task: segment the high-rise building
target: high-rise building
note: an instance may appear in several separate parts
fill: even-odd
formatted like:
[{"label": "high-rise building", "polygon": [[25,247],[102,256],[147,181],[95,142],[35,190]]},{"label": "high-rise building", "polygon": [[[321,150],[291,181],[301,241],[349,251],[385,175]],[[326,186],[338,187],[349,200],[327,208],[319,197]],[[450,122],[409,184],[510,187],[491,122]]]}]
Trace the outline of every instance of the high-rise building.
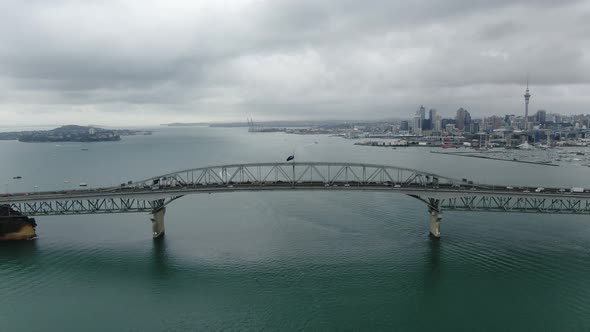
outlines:
[{"label": "high-rise building", "polygon": [[513,127],[515,124],[516,120],[516,116],[513,114],[506,114],[504,117],[504,124],[509,127]]},{"label": "high-rise building", "polygon": [[412,127],[412,133],[417,135],[421,135],[422,133],[422,120],[420,116],[418,115],[417,115],[413,118]]},{"label": "high-rise building", "polygon": [[437,114],[437,113],[436,109],[430,109],[429,112],[429,130],[434,130],[435,122],[434,124]]},{"label": "high-rise building", "polygon": [[408,131],[409,129],[409,122],[405,120],[402,120],[400,123],[400,128],[398,128],[402,131]]},{"label": "high-rise building", "polygon": [[531,95],[529,92],[528,81],[528,77],[527,80],[527,85],[526,90],[524,95],[525,101],[525,106],[524,129],[527,130],[529,129],[528,124],[528,112],[529,100],[531,96]]},{"label": "high-rise building", "polygon": [[430,129],[425,127],[426,123],[426,119],[425,118],[426,114],[426,110],[424,106],[422,104],[419,109],[416,112],[414,117],[412,121],[412,132],[415,134],[421,135],[423,129],[425,130]]},{"label": "high-rise building", "polygon": [[520,129],[524,129],[525,123],[524,117],[523,117],[517,116],[519,117],[516,117],[513,123],[513,126],[516,128]]},{"label": "high-rise building", "polygon": [[460,107],[457,111],[455,119],[455,127],[461,131],[465,130],[465,127],[469,125],[471,122],[471,118],[470,113],[466,110]]},{"label": "high-rise building", "polygon": [[436,132],[442,132],[442,117],[439,115],[435,115],[434,120],[431,121],[433,121],[432,130]]},{"label": "high-rise building", "polygon": [[538,110],[536,116],[536,122],[540,124],[545,124],[546,122],[546,111],[544,110]]},{"label": "high-rise building", "polygon": [[416,115],[420,116],[421,120],[423,120],[425,119],[426,111],[425,107],[422,104],[418,110],[417,109]]},{"label": "high-rise building", "polygon": [[498,129],[502,127],[504,122],[502,117],[496,116],[492,116],[487,118],[484,120],[485,125],[485,129],[489,131],[496,129]]},{"label": "high-rise building", "polygon": [[426,110],[424,106],[422,104],[418,110],[417,111],[415,115],[420,117],[420,126],[421,130],[426,130],[430,128],[427,128],[426,114]]}]

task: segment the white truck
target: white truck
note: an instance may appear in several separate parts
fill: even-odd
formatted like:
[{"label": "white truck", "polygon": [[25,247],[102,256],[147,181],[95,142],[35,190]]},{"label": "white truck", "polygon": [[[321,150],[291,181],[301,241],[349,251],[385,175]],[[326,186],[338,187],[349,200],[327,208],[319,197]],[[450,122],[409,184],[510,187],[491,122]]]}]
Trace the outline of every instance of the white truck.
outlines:
[{"label": "white truck", "polygon": [[584,192],[584,188],[580,187],[572,187],[570,190],[570,192],[575,193],[582,193]]}]

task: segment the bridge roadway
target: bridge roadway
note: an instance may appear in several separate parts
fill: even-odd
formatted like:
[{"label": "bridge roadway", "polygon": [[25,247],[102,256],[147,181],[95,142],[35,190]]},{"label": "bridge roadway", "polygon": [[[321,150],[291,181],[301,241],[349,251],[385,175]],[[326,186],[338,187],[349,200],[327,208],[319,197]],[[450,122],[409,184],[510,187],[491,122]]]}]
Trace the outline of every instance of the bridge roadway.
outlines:
[{"label": "bridge roadway", "polygon": [[590,192],[571,192],[563,188],[546,188],[536,193],[536,187],[516,187],[478,184],[466,179],[454,179],[426,172],[392,166],[346,163],[299,163],[264,163],[227,165],[199,168],[166,174],[137,182],[129,182],[116,187],[61,191],[7,194],[0,198],[0,205],[7,204],[24,215],[33,216],[112,213],[148,212],[152,214],[153,237],[164,235],[164,216],[167,205],[178,198],[191,194],[204,193],[282,191],[375,191],[405,194],[425,202],[430,214],[430,235],[440,237],[440,225],[443,210],[479,212],[505,212],[575,214],[590,214]]}]

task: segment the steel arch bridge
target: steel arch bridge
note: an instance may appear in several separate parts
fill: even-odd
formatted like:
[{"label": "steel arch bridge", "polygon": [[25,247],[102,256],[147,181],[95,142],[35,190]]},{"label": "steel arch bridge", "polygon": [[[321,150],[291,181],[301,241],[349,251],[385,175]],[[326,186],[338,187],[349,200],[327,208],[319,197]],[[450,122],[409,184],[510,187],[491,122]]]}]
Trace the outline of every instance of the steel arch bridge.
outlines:
[{"label": "steel arch bridge", "polygon": [[464,179],[456,179],[418,170],[393,166],[356,163],[312,162],[285,162],[281,163],[264,163],[236,164],[196,168],[166,174],[135,182],[130,181],[117,187],[107,187],[83,190],[9,194],[5,197],[0,197],[0,205],[7,205],[24,215],[31,216],[143,212],[152,213],[153,236],[158,237],[164,233],[164,215],[167,204],[188,194],[257,191],[305,191],[312,190],[335,191],[374,191],[406,194],[426,203],[430,216],[430,233],[436,237],[440,237],[440,223],[443,210],[478,212],[501,212],[579,214],[590,214],[590,192],[570,192],[562,188],[546,188],[541,191],[535,188],[511,187],[480,184]]}]

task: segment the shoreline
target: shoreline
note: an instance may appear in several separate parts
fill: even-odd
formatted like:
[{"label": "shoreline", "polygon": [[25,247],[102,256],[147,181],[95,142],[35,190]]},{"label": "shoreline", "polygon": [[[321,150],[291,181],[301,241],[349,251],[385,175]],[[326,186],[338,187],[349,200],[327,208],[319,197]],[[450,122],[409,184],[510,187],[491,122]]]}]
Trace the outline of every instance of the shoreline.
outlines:
[{"label": "shoreline", "polygon": [[469,155],[462,153],[447,153],[434,151],[430,151],[430,153],[436,154],[466,157],[494,160],[510,162],[522,163],[539,165],[548,166],[552,166],[556,167],[561,165],[550,163],[552,162],[542,162],[528,161],[513,159],[507,159],[484,156],[470,155]]}]

